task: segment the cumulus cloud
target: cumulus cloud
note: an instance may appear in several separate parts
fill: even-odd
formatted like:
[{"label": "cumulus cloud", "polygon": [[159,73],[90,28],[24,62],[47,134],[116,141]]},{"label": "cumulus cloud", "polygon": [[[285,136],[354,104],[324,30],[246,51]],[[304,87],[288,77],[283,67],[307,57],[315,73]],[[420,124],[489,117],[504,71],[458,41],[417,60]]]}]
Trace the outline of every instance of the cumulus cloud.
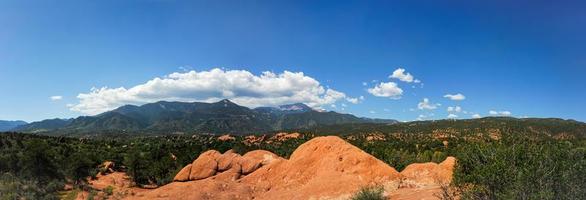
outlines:
[{"label": "cumulus cloud", "polygon": [[114,88],[103,87],[99,88],[92,88],[90,92],[78,94],[79,103],[72,106],[71,110],[88,114],[96,114],[113,109],[126,104],[143,104],[158,101],[191,101],[214,102],[227,98],[238,104],[250,107],[271,106],[294,103],[304,103],[312,107],[317,108],[348,98],[346,94],[323,86],[315,79],[300,72],[293,72],[285,71],[279,74],[268,72],[256,75],[244,70],[225,70],[216,68],[208,71],[200,71],[178,72],[170,74],[161,78],[157,77],[142,84],[127,88],[122,87]]},{"label": "cumulus cloud", "polygon": [[443,96],[446,98],[448,98],[455,101],[460,101],[465,99],[466,98],[463,94],[459,93],[457,94],[447,94]]},{"label": "cumulus cloud", "polygon": [[417,116],[419,117],[416,118],[416,120],[421,121],[426,120],[434,116],[434,113],[429,113],[425,114],[421,114]]},{"label": "cumulus cloud", "polygon": [[398,68],[388,77],[391,78],[395,78],[405,82],[411,83],[412,82],[416,83],[420,83],[420,80],[414,79],[414,78],[410,73],[406,73],[404,68]]},{"label": "cumulus cloud", "polygon": [[437,108],[439,106],[441,106],[441,104],[437,103],[435,104],[430,102],[428,98],[424,98],[423,101],[418,103],[418,109],[423,110],[433,110]]},{"label": "cumulus cloud", "polygon": [[472,118],[480,118],[482,117],[478,114],[474,114],[473,113]]},{"label": "cumulus cloud", "polygon": [[61,96],[53,96],[49,97],[51,99],[49,100],[56,101],[61,100],[64,98]]},{"label": "cumulus cloud", "polygon": [[450,114],[446,117],[450,119],[458,118],[458,115],[454,114]]},{"label": "cumulus cloud", "polygon": [[353,104],[357,104],[360,103],[360,102],[363,98],[362,99],[358,98],[346,97],[346,101],[347,101]]},{"label": "cumulus cloud", "polygon": [[447,108],[447,112],[458,112],[456,113],[462,112],[462,108],[460,106],[450,107],[452,106],[448,107]]},{"label": "cumulus cloud", "polygon": [[367,91],[371,94],[375,96],[382,97],[388,97],[392,99],[400,99],[403,92],[404,91],[400,88],[398,86],[395,82],[384,82],[379,84],[372,88],[369,88]]},{"label": "cumulus cloud", "polygon": [[510,111],[498,111],[490,110],[489,113],[491,115],[509,116],[512,114]]}]

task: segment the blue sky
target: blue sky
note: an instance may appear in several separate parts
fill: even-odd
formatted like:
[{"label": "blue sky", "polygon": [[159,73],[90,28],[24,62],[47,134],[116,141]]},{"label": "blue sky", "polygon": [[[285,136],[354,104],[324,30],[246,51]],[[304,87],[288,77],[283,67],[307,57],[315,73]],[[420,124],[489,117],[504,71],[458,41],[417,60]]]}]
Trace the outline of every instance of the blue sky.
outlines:
[{"label": "blue sky", "polygon": [[[175,90],[186,85],[173,85],[174,93],[155,88],[128,98],[128,91],[117,94],[122,100],[113,100],[101,92],[85,102],[78,94],[91,94],[91,88],[134,88],[156,78],[168,81],[171,73],[187,74],[192,70],[197,74],[219,69],[224,79],[231,70],[244,70],[258,79],[265,70],[280,76],[286,71],[303,73],[303,77],[310,78],[318,82],[316,87],[343,93],[345,97],[330,99],[323,93],[306,97],[317,107],[369,117],[390,118],[406,121],[421,119],[443,119],[451,113],[461,118],[471,118],[473,114],[489,116],[491,111],[518,117],[558,117],[586,121],[586,20],[585,3],[578,1],[367,1],[234,1],[48,1],[21,1],[3,0],[0,6],[0,119],[31,121],[58,117],[63,118],[89,114],[74,108],[100,107],[100,102],[107,101],[107,107],[129,102],[139,104],[144,101],[182,97],[201,99],[202,90]],[[239,88],[235,85],[220,89],[224,96],[253,94],[263,96],[262,101],[254,98],[246,100],[251,106],[273,101],[277,92],[269,94]],[[367,90],[380,84],[393,82],[404,92],[392,98],[375,96]],[[388,76],[400,67],[424,84],[402,81]],[[418,105],[425,97],[433,104],[442,104],[433,109],[419,109]],[[447,94],[463,94],[466,98],[460,102],[443,97]],[[365,97],[356,104],[346,101],[361,96]],[[285,94],[289,100],[298,97]],[[173,84],[187,84],[176,80]],[[53,100],[51,96],[62,96]]]}]

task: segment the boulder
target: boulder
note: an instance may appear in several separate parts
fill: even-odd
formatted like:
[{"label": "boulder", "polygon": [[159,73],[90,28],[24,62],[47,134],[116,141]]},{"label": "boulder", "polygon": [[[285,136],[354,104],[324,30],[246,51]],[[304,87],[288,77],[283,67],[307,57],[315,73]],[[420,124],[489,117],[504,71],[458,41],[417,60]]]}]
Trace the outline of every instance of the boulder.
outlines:
[{"label": "boulder", "polygon": [[241,156],[233,151],[234,150],[228,150],[223,154],[219,156],[217,160],[218,166],[218,171],[224,171],[228,170],[234,165],[238,164],[238,161]]},{"label": "boulder", "polygon": [[113,169],[115,166],[114,162],[110,161],[106,161],[101,164],[100,164],[99,168],[100,174],[104,175],[106,174],[113,173],[114,171],[114,169]]},{"label": "boulder", "polygon": [[174,177],[173,181],[188,181],[190,176],[191,170],[191,168],[192,164],[188,164],[178,172],[176,176]]},{"label": "boulder", "polygon": [[221,154],[218,151],[214,150],[210,150],[201,154],[197,159],[193,161],[189,177],[189,180],[198,180],[207,178],[212,176],[216,174],[218,168],[218,164],[216,160],[218,159]]},{"label": "boulder", "polygon": [[273,153],[268,151],[262,150],[255,150],[247,153],[243,156],[240,158],[239,163],[241,166],[242,174],[246,175],[253,172],[259,168],[264,165],[268,165],[276,160],[282,159],[280,157]]},{"label": "boulder", "polygon": [[242,172],[240,164],[236,163],[234,163],[231,167],[231,168],[226,171],[219,173],[216,176],[212,177],[216,180],[223,181],[233,181],[237,180],[241,177],[242,173]]},{"label": "boulder", "polygon": [[453,171],[456,160],[454,157],[447,157],[442,163],[438,164],[432,162],[424,163],[416,163],[408,165],[401,173],[402,179],[401,187],[408,188],[419,188],[427,186],[436,186],[450,183],[452,178]]}]

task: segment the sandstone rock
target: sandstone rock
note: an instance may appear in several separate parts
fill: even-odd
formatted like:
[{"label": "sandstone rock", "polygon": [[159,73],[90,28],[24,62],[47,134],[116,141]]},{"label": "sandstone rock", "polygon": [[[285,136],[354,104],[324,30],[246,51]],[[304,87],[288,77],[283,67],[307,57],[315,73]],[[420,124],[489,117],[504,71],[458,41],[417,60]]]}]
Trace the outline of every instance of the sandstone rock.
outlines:
[{"label": "sandstone rock", "polygon": [[242,157],[240,160],[239,164],[241,167],[241,173],[245,175],[251,173],[256,170],[261,166],[261,161],[259,160],[251,159],[253,158]]},{"label": "sandstone rock", "polygon": [[225,153],[218,157],[217,161],[218,165],[218,171],[224,171],[228,170],[234,165],[238,164],[239,158],[242,157],[238,154],[233,152],[233,150],[229,150],[225,152]]},{"label": "sandstone rock", "polygon": [[218,138],[219,141],[231,141],[235,140],[235,137],[232,136],[228,134],[224,135],[223,135],[219,137]]},{"label": "sandstone rock", "polygon": [[221,155],[218,151],[214,150],[210,150],[201,154],[197,159],[193,161],[191,168],[189,179],[190,180],[198,180],[207,178],[212,176],[216,174],[218,167],[217,158]]},{"label": "sandstone rock", "polygon": [[414,187],[418,188],[428,186],[438,186],[444,184],[449,184],[451,181],[453,170],[456,160],[454,157],[447,157],[442,163],[438,164],[432,162],[424,163],[416,163],[408,165],[401,173],[402,177],[402,182],[401,187]]},{"label": "sandstone rock", "polygon": [[330,198],[346,198],[362,187],[373,184],[384,185],[388,191],[397,190],[400,180],[400,174],[393,168],[338,137],[332,136],[315,138],[301,145],[294,151],[289,160],[281,160],[277,159],[258,169],[252,173],[240,179],[244,183],[264,188],[261,199],[317,199],[325,197]]},{"label": "sandstone rock", "polygon": [[242,173],[241,167],[240,164],[236,163],[234,163],[231,168],[226,171],[220,173],[213,177],[215,180],[224,181],[235,181],[241,177]]},{"label": "sandstone rock", "polygon": [[[147,191],[140,195],[133,196],[129,199],[155,199],[161,195],[168,199],[267,199],[347,199],[362,187],[370,185],[383,185],[387,194],[398,199],[427,199],[440,190],[439,187],[427,188],[404,188],[398,189],[403,175],[381,161],[341,139],[333,136],[315,138],[301,145],[294,151],[289,160],[281,158],[270,152],[259,150],[250,152],[234,160],[240,160],[236,163],[232,162],[231,167],[225,171],[219,172],[213,177],[195,181],[181,182],[174,182],[156,189]],[[456,159],[450,157],[440,164],[424,164],[419,167],[407,167],[411,169],[422,168],[422,172],[412,171],[413,175],[423,173],[434,174],[438,177],[444,177],[448,171],[453,169]],[[219,161],[220,153],[206,152],[199,157],[191,166],[202,163],[206,160],[214,164],[210,158],[215,157]],[[408,191],[407,196],[396,194],[401,190]],[[408,175],[409,170],[403,173]],[[244,162],[244,166],[239,165]]]},{"label": "sandstone rock", "polygon": [[115,166],[114,162],[110,161],[106,161],[101,164],[100,163],[99,170],[102,175],[103,175],[114,172],[114,169],[113,169]]},{"label": "sandstone rock", "polygon": [[292,133],[278,133],[271,137],[271,140],[278,141],[282,142],[291,139],[296,139],[301,137],[301,134],[296,132]]},{"label": "sandstone rock", "polygon": [[190,176],[191,170],[191,168],[192,164],[188,164],[178,172],[176,176],[174,177],[173,181],[188,181]]},{"label": "sandstone rock", "polygon": [[255,150],[247,153],[243,156],[240,158],[239,163],[241,165],[242,169],[242,174],[248,174],[253,172],[259,168],[264,165],[268,165],[276,160],[282,159],[280,157],[273,153],[268,151],[262,150]]}]

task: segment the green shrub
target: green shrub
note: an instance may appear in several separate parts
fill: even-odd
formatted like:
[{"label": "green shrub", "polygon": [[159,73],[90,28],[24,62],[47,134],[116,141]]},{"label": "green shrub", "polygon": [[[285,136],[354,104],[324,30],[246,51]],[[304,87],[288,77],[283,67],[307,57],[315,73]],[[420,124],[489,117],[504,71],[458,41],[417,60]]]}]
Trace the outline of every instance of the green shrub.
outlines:
[{"label": "green shrub", "polygon": [[113,194],[113,192],[114,188],[110,185],[111,186],[107,186],[104,190],[104,193],[109,196]]},{"label": "green shrub", "polygon": [[368,187],[365,187],[351,197],[351,200],[385,200],[388,198],[385,198],[384,193],[384,188],[380,186],[372,186]]}]

